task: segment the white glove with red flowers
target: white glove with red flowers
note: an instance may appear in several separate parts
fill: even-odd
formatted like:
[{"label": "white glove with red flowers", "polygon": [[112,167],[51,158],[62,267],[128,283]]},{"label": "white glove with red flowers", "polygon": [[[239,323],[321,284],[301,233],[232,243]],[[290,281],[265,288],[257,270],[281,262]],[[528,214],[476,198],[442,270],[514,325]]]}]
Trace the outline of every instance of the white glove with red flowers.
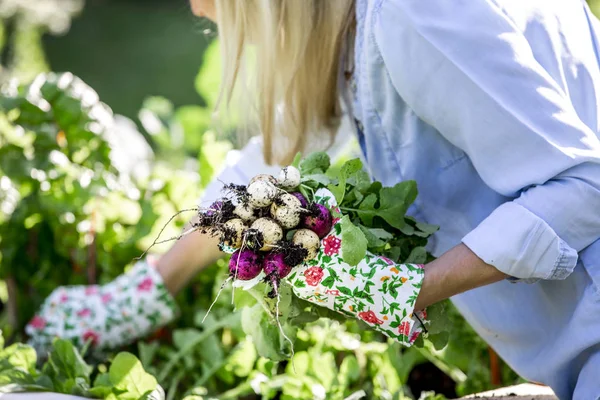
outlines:
[{"label": "white glove with red flowers", "polygon": [[176,306],[174,300],[164,285],[161,277],[148,258],[135,264],[131,269],[106,285],[59,287],[47,298],[37,314],[26,326],[26,332],[30,337],[29,343],[42,355],[46,353],[55,337],[70,340],[79,347],[89,342],[95,351],[118,348],[150,333],[171,321],[176,316]]}]

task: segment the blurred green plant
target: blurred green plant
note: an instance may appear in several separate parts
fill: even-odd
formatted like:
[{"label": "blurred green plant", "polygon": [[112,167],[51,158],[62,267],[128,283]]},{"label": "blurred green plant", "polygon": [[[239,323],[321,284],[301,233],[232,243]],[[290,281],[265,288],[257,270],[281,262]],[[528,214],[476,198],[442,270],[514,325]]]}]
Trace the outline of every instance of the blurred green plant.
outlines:
[{"label": "blurred green plant", "polygon": [[48,70],[48,66],[42,46],[42,36],[46,33],[57,35],[66,33],[70,27],[71,19],[83,9],[84,0],[1,0],[0,5],[0,82],[13,76],[26,81],[30,80],[39,73]]}]

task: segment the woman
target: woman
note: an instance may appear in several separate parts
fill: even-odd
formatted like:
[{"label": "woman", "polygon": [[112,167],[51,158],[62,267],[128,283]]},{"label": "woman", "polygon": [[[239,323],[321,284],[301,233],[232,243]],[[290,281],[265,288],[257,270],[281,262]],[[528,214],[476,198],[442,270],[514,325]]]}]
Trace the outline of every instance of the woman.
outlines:
[{"label": "woman", "polygon": [[[232,89],[245,44],[256,44],[258,107],[267,162],[273,161],[271,146],[275,131],[285,132],[292,143],[281,163],[308,140],[308,133],[335,128],[340,92],[349,100],[364,158],[374,178],[387,185],[413,178],[419,186],[419,198],[409,212],[421,220],[441,226],[428,249],[438,258],[427,266],[415,310],[450,297],[471,325],[523,377],[550,385],[561,399],[600,399],[600,287],[600,156],[599,125],[600,71],[597,46],[599,26],[584,1],[565,2],[489,0],[449,1],[385,0],[192,0],[193,11],[218,22],[226,67],[224,85],[226,94]],[[196,270],[185,265],[205,265],[218,255],[208,252],[192,256],[197,246],[213,247],[208,238],[197,236],[176,243],[174,250],[159,260],[157,269],[171,291],[176,291]],[[284,103],[281,125],[274,126],[275,104]]]}]

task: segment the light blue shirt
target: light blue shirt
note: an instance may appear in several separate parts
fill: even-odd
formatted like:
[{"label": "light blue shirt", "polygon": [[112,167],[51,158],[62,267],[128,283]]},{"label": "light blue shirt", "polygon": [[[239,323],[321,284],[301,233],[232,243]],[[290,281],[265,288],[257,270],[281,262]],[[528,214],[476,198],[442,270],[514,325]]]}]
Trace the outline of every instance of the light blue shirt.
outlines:
[{"label": "light blue shirt", "polygon": [[456,296],[453,301],[473,327],[521,376],[550,385],[561,399],[600,399],[600,162],[600,72],[597,46],[599,25],[583,0],[358,0],[358,29],[355,52],[355,82],[350,93],[364,155],[373,177],[390,186],[401,180],[415,179],[420,195],[409,213],[419,219],[442,227],[432,240],[429,250],[437,257],[462,241],[486,262],[515,278],[516,282],[504,281]]}]

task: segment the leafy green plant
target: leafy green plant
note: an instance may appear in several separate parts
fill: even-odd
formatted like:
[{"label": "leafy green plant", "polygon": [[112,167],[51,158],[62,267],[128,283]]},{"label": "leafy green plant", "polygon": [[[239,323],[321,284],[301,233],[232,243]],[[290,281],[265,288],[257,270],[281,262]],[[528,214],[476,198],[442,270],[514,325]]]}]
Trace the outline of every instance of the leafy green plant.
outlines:
[{"label": "leafy green plant", "polygon": [[56,341],[46,360],[39,370],[36,364],[37,358],[35,350],[29,346],[17,343],[5,348],[0,347],[0,393],[13,392],[50,392],[74,395],[92,398],[112,400],[120,399],[127,400],[156,400],[164,398],[164,393],[154,377],[145,372],[140,361],[132,353],[122,352],[117,354],[111,362],[107,371],[105,365],[95,368],[86,363],[81,355],[71,342],[60,339]]}]

